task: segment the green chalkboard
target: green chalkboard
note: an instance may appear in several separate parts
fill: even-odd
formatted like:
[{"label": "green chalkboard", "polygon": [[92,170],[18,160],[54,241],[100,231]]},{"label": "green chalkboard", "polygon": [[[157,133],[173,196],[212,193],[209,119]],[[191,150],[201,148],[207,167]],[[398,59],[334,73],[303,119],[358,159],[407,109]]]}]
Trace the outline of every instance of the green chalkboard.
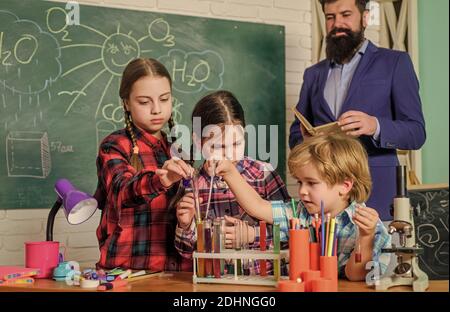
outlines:
[{"label": "green chalkboard", "polygon": [[[58,178],[66,177],[82,190],[92,193],[96,186],[96,158],[98,143],[109,133],[123,127],[123,113],[118,94],[121,73],[128,61],[138,56],[157,58],[167,66],[173,77],[174,115],[176,122],[190,126],[190,114],[195,103],[204,95],[217,89],[227,89],[235,94],[244,107],[248,125],[278,125],[277,159],[270,159],[284,178],[285,164],[285,71],[284,28],[279,26],[101,7],[79,5],[78,11],[62,2],[1,0],[0,13],[0,209],[19,208],[49,208],[55,199],[53,185]],[[269,127],[258,132],[261,140],[269,140]],[[257,158],[264,160],[264,152],[269,152],[269,144],[266,149],[258,151]]]},{"label": "green chalkboard", "polygon": [[412,206],[415,212],[414,217],[416,232],[416,242],[425,250],[419,257],[419,266],[428,276],[430,280],[448,280],[449,276],[449,189],[448,184],[444,185],[419,185],[411,187],[408,192]]}]

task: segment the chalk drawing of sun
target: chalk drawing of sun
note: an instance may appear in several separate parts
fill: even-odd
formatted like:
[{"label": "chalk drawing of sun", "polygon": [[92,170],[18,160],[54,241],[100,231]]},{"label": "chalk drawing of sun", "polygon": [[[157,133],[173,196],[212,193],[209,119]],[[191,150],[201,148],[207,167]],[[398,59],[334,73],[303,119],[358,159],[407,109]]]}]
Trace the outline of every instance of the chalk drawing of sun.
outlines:
[{"label": "chalk drawing of sun", "polygon": [[[78,49],[90,49],[89,55],[99,56],[70,65],[64,63],[66,68],[61,75],[61,79],[66,79],[84,82],[78,90],[61,90],[58,95],[68,95],[72,97],[65,110],[64,117],[75,111],[82,111],[82,106],[87,107],[83,102],[88,101],[90,107],[95,104],[96,135],[98,144],[102,138],[112,131],[116,130],[119,125],[123,125],[123,106],[118,94],[122,73],[129,62],[136,58],[143,57],[155,57],[157,47],[170,48],[175,46],[175,38],[171,33],[170,25],[162,18],[157,18],[146,25],[146,32],[141,38],[136,38],[131,31],[125,33],[121,31],[121,23],[117,23],[116,31],[108,35],[98,29],[81,23],[74,29],[70,29],[60,20],[65,18],[65,11],[60,8],[56,7],[49,10],[49,17],[47,23],[48,28],[53,34],[65,34],[60,40],[64,42],[60,47],[63,54],[70,59],[72,54],[76,58],[87,51]],[[180,109],[184,104],[173,96],[173,118],[176,123],[180,123],[182,118]],[[81,30],[92,35],[78,38],[89,38],[96,37],[95,42],[74,43],[73,40]],[[95,86],[96,91],[88,90],[90,86]],[[59,26],[55,21],[59,16]],[[92,49],[99,51],[92,54]],[[79,77],[82,72],[83,78]]]},{"label": "chalk drawing of sun", "polygon": [[[160,42],[166,47],[170,47],[175,45],[174,37],[170,33],[170,26],[164,19],[158,18],[148,25],[148,34],[138,39],[134,38],[131,31],[127,33],[121,33],[120,28],[120,23],[118,24],[116,33],[108,35],[94,28],[87,25],[80,24],[80,26],[104,38],[102,44],[83,43],[79,44],[72,44],[61,46],[61,50],[80,47],[89,47],[101,50],[98,58],[84,62],[73,67],[64,72],[61,76],[63,78],[67,77],[74,72],[98,63],[102,63],[102,69],[91,77],[77,93],[67,107],[65,113],[67,115],[82,95],[85,95],[86,89],[90,86],[103,75],[108,75],[109,78],[102,92],[96,107],[95,117],[98,118],[102,113],[102,106],[103,100],[115,78],[120,81],[123,70],[130,61],[143,55],[153,51],[150,49],[141,49],[141,42],[147,39],[151,39],[155,42]],[[103,114],[106,119],[111,119],[109,116],[121,115],[114,112],[111,114]],[[110,109],[109,105],[104,105],[103,109]],[[118,122],[117,118],[113,117],[112,120]],[[163,34],[161,36],[161,29],[164,29]],[[155,35],[155,28],[157,30]]]}]

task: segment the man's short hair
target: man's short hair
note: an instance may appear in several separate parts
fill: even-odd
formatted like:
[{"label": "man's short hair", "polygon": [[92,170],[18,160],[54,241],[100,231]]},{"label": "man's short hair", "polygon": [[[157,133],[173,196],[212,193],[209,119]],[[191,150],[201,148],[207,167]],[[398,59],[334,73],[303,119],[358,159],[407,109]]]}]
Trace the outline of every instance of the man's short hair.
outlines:
[{"label": "man's short hair", "polygon": [[[366,10],[368,10],[368,3],[371,1],[369,0],[355,0],[355,3],[359,10],[361,14]],[[330,3],[336,2],[338,0],[319,0],[320,4],[321,2],[323,12],[325,12],[324,10],[325,4]]]}]

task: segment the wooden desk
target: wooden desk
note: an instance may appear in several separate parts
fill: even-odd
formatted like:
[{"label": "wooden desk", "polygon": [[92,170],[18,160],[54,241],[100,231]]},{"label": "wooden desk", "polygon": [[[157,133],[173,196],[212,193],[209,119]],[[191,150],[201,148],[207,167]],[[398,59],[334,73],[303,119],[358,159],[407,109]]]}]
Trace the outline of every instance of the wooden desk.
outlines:
[{"label": "wooden desk", "polygon": [[[209,284],[192,284],[192,273],[165,273],[160,276],[155,276],[148,279],[131,282],[125,287],[110,290],[117,292],[272,292],[277,290],[274,287],[260,286],[225,285]],[[91,290],[83,289],[78,286],[69,286],[64,282],[58,282],[51,280],[37,279],[33,285],[0,286],[0,292],[9,292],[13,291],[26,292],[32,291],[43,292],[91,292],[97,290]],[[351,282],[343,280],[339,282],[339,292],[375,292],[374,288],[368,286],[363,282]],[[449,292],[449,280],[443,281],[430,281],[429,292]],[[392,288],[388,292],[412,291],[411,287],[405,287],[401,286]]]}]

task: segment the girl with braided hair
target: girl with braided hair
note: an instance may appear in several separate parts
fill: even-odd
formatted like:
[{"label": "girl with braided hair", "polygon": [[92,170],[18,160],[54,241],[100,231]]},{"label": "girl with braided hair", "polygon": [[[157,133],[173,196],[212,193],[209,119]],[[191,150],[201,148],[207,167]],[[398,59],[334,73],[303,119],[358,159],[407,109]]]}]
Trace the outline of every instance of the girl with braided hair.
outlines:
[{"label": "girl with braided hair", "polygon": [[181,179],[187,177],[193,169],[183,161],[178,159],[170,159],[170,145],[165,134],[162,130],[166,123],[172,128],[172,81],[167,69],[159,62],[153,59],[144,59],[140,58],[130,62],[124,70],[120,87],[120,94],[124,107],[125,128],[114,132],[105,138],[100,145],[97,160],[98,184],[95,196],[102,211],[100,223],[97,229],[100,251],[100,259],[97,264],[98,268],[110,269],[117,267],[136,269],[161,270],[170,271],[191,270],[192,262],[180,258],[173,245],[176,222],[175,211],[170,211],[168,203]]}]

